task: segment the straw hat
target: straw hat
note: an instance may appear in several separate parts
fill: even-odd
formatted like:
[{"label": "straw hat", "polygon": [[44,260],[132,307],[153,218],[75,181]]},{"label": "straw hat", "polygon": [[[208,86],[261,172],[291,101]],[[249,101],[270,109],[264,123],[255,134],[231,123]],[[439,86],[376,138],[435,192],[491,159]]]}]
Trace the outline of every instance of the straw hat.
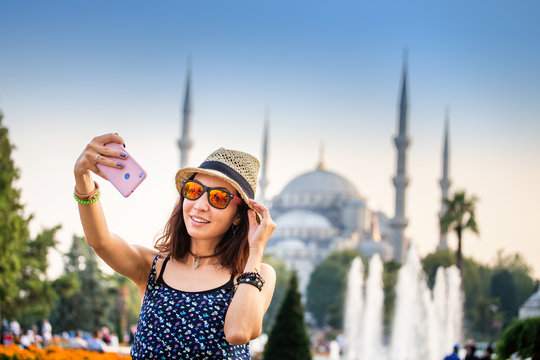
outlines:
[{"label": "straw hat", "polygon": [[220,148],[209,155],[199,167],[189,167],[179,170],[176,174],[176,188],[180,194],[183,180],[191,178],[194,174],[199,173],[215,176],[225,181],[234,187],[248,206],[253,209],[249,201],[255,198],[258,171],[260,166],[259,161],[253,156],[247,153],[239,151]]}]

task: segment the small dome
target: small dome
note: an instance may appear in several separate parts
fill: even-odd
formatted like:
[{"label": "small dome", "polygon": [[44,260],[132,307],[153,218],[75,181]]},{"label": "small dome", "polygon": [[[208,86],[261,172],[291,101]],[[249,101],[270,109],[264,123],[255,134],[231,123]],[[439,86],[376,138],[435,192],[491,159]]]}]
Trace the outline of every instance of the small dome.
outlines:
[{"label": "small dome", "polygon": [[361,243],[359,246],[359,250],[361,254],[367,257],[371,257],[376,254],[380,254],[379,255],[383,261],[388,261],[392,259],[393,253],[393,248],[390,243],[384,240],[379,242],[376,242],[371,239]]},{"label": "small dome", "polygon": [[289,239],[282,241],[279,245],[280,251],[284,252],[291,251],[303,251],[306,249],[306,245],[300,240],[296,239]]},{"label": "small dome", "polygon": [[280,238],[288,238],[293,237],[303,239],[318,239],[322,240],[330,238],[334,236],[338,233],[338,229],[333,226],[327,218],[317,213],[305,210],[292,210],[286,212],[278,217],[275,221],[276,223],[276,229],[273,234],[273,237]]},{"label": "small dome", "polygon": [[522,306],[519,311],[519,318],[525,318],[536,317],[540,316],[540,285],[537,292],[530,296]]},{"label": "small dome", "polygon": [[310,249],[303,241],[296,238],[288,238],[271,245],[264,252],[282,259],[288,259],[300,257],[305,257],[310,255]]}]

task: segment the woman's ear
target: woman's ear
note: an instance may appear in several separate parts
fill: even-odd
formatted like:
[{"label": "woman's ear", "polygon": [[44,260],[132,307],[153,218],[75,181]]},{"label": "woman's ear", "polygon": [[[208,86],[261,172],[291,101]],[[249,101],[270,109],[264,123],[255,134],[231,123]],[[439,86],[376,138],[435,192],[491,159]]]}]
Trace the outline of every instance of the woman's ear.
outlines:
[{"label": "woman's ear", "polygon": [[239,225],[239,224],[241,220],[241,216],[238,212],[235,216],[235,218],[233,220],[233,225],[237,225],[235,226]]}]

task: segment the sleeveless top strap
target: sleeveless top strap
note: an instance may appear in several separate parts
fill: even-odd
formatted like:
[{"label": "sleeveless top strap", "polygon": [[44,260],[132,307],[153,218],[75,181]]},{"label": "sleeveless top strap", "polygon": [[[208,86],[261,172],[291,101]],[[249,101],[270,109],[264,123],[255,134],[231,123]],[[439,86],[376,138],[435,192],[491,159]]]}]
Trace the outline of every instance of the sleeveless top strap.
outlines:
[{"label": "sleeveless top strap", "polygon": [[164,260],[162,265],[161,268],[160,272],[156,280],[155,281],[164,283],[163,282],[163,275],[166,265],[170,259],[170,255],[167,255],[167,256]]},{"label": "sleeveless top strap", "polygon": [[235,275],[236,274],[232,273],[230,278],[228,282],[224,285],[224,287],[231,290],[234,289],[234,281]]},{"label": "sleeveless top strap", "polygon": [[156,281],[156,265],[157,261],[160,257],[160,254],[157,254],[153,261],[152,268],[151,266],[151,271],[149,275],[149,280],[152,281]]}]

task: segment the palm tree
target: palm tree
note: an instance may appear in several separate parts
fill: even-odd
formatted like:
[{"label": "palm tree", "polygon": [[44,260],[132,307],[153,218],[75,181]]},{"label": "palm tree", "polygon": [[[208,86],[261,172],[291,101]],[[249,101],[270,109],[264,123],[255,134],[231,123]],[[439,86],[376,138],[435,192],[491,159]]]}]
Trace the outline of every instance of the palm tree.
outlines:
[{"label": "palm tree", "polygon": [[455,230],[458,238],[458,247],[456,253],[456,263],[461,273],[462,267],[462,234],[464,230],[468,229],[477,234],[479,233],[475,217],[475,207],[478,200],[476,196],[467,197],[465,191],[461,191],[454,194],[453,198],[445,198],[446,210],[440,221],[441,232],[446,233],[451,230]]}]

